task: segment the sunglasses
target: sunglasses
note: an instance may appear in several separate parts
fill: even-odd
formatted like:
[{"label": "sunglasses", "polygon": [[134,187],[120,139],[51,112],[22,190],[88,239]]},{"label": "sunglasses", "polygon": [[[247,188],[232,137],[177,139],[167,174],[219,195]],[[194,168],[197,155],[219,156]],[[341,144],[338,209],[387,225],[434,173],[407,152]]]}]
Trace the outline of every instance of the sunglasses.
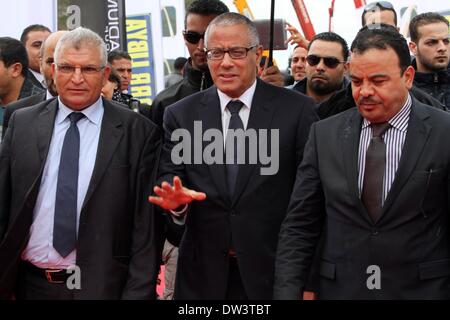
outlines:
[{"label": "sunglasses", "polygon": [[190,31],[184,30],[183,33],[184,39],[188,42],[192,44],[196,44],[201,40],[199,39],[204,39],[204,35],[194,31]]},{"label": "sunglasses", "polygon": [[326,66],[333,69],[337,67],[340,63],[345,63],[345,61],[341,61],[334,57],[322,57],[315,55],[308,55],[306,58],[307,63],[311,66],[315,66],[319,64],[322,59],[323,59],[325,66]]},{"label": "sunglasses", "polygon": [[364,12],[372,11],[373,10],[377,7],[384,9],[387,9],[394,10],[394,8],[392,4],[390,2],[386,1],[377,1],[379,2],[375,2],[367,4],[364,8]]}]

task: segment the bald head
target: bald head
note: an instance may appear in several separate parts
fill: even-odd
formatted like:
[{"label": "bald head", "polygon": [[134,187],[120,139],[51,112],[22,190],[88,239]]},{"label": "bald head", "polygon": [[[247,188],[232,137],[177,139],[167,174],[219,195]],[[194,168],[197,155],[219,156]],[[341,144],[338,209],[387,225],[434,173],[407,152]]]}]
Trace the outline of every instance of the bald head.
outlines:
[{"label": "bald head", "polygon": [[41,73],[44,77],[46,85],[51,94],[55,96],[57,95],[56,87],[55,87],[52,75],[51,67],[54,60],[54,54],[56,45],[59,40],[62,36],[69,31],[58,31],[51,34],[44,42],[41,47],[41,64],[40,62]]}]

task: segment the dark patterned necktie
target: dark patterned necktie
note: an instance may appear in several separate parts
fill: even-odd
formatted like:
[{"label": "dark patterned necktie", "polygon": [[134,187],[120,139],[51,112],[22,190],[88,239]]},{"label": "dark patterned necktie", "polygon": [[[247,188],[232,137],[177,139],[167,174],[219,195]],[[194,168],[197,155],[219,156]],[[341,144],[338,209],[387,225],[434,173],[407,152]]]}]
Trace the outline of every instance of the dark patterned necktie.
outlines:
[{"label": "dark patterned necktie", "polygon": [[55,207],[53,238],[53,245],[56,251],[64,258],[75,249],[77,235],[76,237],[77,201],[78,180],[79,164],[79,159],[80,139],[77,122],[85,116],[81,113],[72,112],[69,116],[70,122],[70,126],[66,132],[62,148],[58,174]]},{"label": "dark patterned necktie", "polygon": [[391,125],[387,123],[371,124],[372,130],[372,137],[366,153],[364,177],[363,183],[362,196],[361,198],[370,216],[374,222],[376,222],[381,212],[382,205],[383,183],[384,175],[386,164],[386,146],[383,140],[382,135],[389,129]]},{"label": "dark patterned necktie", "polygon": [[[244,129],[243,123],[239,115],[239,112],[243,105],[243,103],[239,100],[230,101],[227,105],[227,108],[231,114],[230,122],[229,123],[226,141],[226,146],[231,143],[230,129],[236,130],[237,129]],[[236,138],[233,144],[234,148],[233,159],[233,163],[228,164],[226,165],[227,173],[227,177],[228,189],[230,193],[230,196],[233,196],[239,169],[239,165],[237,161],[238,157],[238,148]],[[229,150],[227,147],[224,150]]]}]

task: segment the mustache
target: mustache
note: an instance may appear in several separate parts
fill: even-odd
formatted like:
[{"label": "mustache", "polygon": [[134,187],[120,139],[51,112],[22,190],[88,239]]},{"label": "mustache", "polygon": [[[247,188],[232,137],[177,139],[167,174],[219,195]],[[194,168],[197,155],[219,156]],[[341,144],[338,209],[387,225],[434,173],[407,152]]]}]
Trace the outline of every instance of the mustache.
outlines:
[{"label": "mustache", "polygon": [[375,99],[371,97],[363,97],[358,99],[358,104],[378,104],[381,102],[377,99]]}]

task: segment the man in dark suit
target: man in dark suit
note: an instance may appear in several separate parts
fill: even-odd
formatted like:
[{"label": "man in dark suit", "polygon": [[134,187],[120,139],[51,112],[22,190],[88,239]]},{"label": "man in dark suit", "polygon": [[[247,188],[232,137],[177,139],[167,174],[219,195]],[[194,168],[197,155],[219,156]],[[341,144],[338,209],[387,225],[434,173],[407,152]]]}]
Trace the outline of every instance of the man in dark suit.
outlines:
[{"label": "man in dark suit", "polygon": [[363,28],[352,43],[352,56],[349,67],[353,94],[357,107],[312,125],[302,164],[299,167],[289,210],[281,228],[276,261],[274,299],[298,299],[304,287],[319,240],[323,243],[317,253],[316,271],[320,274],[318,298],[326,299],[450,299],[449,220],[449,194],[450,146],[446,143],[450,124],[450,114],[418,102],[408,92],[412,85],[414,74],[406,41],[399,33],[384,24],[379,29]]},{"label": "man in dark suit", "polygon": [[154,298],[161,244],[155,235],[155,214],[146,199],[155,178],[160,142],[158,128],[145,118],[114,103],[101,98],[100,93],[110,71],[106,61],[106,46],[100,37],[89,29],[78,28],[64,35],[57,44],[53,68],[54,78],[59,97],[47,100],[35,106],[19,110],[14,113],[0,151],[0,297],[7,298],[14,294],[17,299],[137,299]]},{"label": "man in dark suit", "polygon": [[[284,88],[273,86],[257,79],[257,68],[262,52],[255,26],[249,19],[237,13],[224,13],[213,20],[208,27],[205,36],[208,64],[215,85],[208,89],[185,98],[166,109],[164,119],[165,138],[160,169],[161,187],[154,187],[156,195],[149,200],[169,211],[174,223],[185,226],[179,249],[179,255],[174,299],[271,299],[274,276],[274,259],[280,225],[285,215],[294,181],[296,168],[302,158],[304,145],[310,126],[316,119],[313,100],[301,94]],[[175,137],[180,134],[198,139],[201,134],[204,142],[198,140],[183,144],[187,147],[182,153],[185,158],[180,163],[178,156],[180,144]],[[232,134],[240,134],[259,136],[259,141],[250,138],[233,152]],[[261,153],[270,149],[270,164],[262,159]],[[215,151],[208,156],[211,146],[208,141],[215,143]],[[225,165],[222,158],[225,143]],[[214,134],[213,138],[207,138],[208,134]],[[247,160],[256,157],[258,161]],[[274,168],[270,173],[264,170]],[[173,187],[167,181],[173,182]]]},{"label": "man in dark suit", "polygon": [[3,125],[2,138],[4,137],[11,116],[16,110],[34,105],[58,95],[53,79],[51,68],[54,61],[54,53],[57,42],[67,31],[63,30],[53,33],[44,40],[40,49],[40,64],[47,90],[37,94],[19,100],[9,104],[5,108],[3,119]]}]

